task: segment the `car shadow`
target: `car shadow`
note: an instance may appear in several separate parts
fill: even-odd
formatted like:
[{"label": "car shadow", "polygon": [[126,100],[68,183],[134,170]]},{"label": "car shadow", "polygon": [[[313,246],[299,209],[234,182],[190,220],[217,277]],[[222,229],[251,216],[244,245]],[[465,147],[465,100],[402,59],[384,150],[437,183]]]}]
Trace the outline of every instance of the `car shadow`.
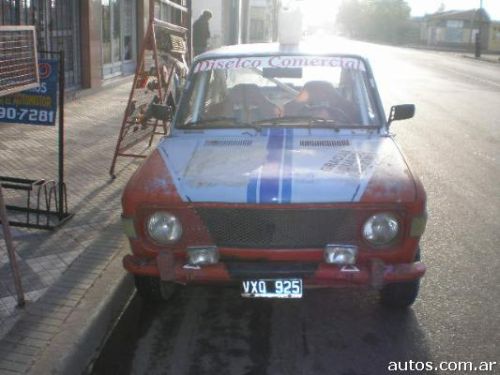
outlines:
[{"label": "car shadow", "polygon": [[235,374],[258,375],[325,375],[376,375],[390,373],[389,366],[395,362],[407,367],[412,362],[432,361],[424,331],[418,321],[418,316],[412,308],[405,310],[391,310],[380,306],[377,292],[357,289],[307,290],[301,300],[280,300],[242,299],[237,288],[201,287],[190,286],[179,290],[169,301],[158,303],[144,302],[137,296],[122,320],[97,361],[93,374],[105,374],[109,369],[122,374],[161,374],[190,375],[208,374],[229,375]]},{"label": "car shadow", "polygon": [[[395,362],[405,366],[405,362],[414,361],[426,362],[431,360],[426,337],[418,322],[418,318],[413,309],[399,310],[388,309],[380,305],[377,292],[365,290],[339,289],[306,291],[303,301],[289,305],[286,301],[276,301],[273,306],[272,350],[268,368],[268,374],[336,374],[347,375],[380,374],[388,373],[389,366]],[[284,345],[280,341],[290,343]]]},{"label": "car shadow", "polygon": [[[379,302],[377,292],[358,289],[306,290],[303,300],[249,300],[241,298],[237,289],[203,288],[202,293],[207,299],[197,321],[196,335],[191,358],[197,358],[190,367],[189,374],[212,373],[271,374],[327,374],[356,375],[389,373],[389,365],[400,362],[402,366],[410,366],[409,361],[431,362],[426,336],[413,309],[395,310],[382,307]],[[184,293],[192,293],[186,289]]]}]

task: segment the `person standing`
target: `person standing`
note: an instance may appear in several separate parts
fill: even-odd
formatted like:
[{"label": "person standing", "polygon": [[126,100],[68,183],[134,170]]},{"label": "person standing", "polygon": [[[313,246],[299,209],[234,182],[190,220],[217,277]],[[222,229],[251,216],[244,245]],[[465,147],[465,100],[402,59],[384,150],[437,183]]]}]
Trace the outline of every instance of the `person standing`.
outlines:
[{"label": "person standing", "polygon": [[208,39],[210,38],[209,21],[212,17],[212,12],[208,10],[204,10],[200,17],[193,23],[193,48],[194,56],[198,55],[206,51],[208,46]]}]

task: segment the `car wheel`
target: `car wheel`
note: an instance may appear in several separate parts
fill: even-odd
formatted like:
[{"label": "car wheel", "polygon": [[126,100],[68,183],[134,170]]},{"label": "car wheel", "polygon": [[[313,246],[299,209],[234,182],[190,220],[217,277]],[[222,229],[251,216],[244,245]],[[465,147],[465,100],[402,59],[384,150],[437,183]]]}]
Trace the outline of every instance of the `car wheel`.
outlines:
[{"label": "car wheel", "polygon": [[[412,280],[413,281],[386,284],[380,291],[380,301],[382,305],[392,308],[403,309],[412,305],[415,301],[418,295],[420,284],[420,279]],[[420,261],[421,257],[419,248],[415,257],[415,261]]]},{"label": "car wheel", "polygon": [[177,290],[179,286],[180,285],[170,282],[166,282],[162,281],[160,287],[161,289],[161,293],[163,300],[169,300],[172,296]]},{"label": "car wheel", "polygon": [[382,305],[392,308],[406,308],[413,304],[416,299],[418,295],[419,290],[420,280],[415,280],[413,281],[396,283],[392,283],[384,286],[380,292],[380,297]]},{"label": "car wheel", "polygon": [[159,278],[155,277],[134,275],[135,281],[135,285],[138,293],[145,301],[156,302],[160,301],[167,300],[171,297],[177,288],[177,284],[166,282],[162,282]]}]

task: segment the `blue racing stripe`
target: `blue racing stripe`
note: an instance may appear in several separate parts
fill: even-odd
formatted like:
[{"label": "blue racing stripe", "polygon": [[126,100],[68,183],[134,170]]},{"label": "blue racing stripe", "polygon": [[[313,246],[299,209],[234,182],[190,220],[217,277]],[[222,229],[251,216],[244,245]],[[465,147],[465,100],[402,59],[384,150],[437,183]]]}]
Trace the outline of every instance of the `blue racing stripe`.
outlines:
[{"label": "blue racing stripe", "polygon": [[258,176],[252,176],[247,186],[247,203],[257,203],[257,190]]},{"label": "blue racing stripe", "polygon": [[286,129],[285,149],[284,164],[283,172],[282,191],[282,203],[290,203],[292,194],[292,166],[293,144],[293,129]]},{"label": "blue racing stripe", "polygon": [[275,129],[270,129],[269,137],[267,147],[267,154],[266,163],[263,168],[260,184],[260,203],[279,203],[280,175],[281,163],[284,139],[284,129],[280,128]]}]

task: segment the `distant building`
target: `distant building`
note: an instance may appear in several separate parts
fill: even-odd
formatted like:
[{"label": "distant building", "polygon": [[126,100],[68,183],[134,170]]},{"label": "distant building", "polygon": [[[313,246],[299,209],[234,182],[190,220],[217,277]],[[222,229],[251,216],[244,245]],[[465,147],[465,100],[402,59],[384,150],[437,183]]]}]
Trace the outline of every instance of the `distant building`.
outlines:
[{"label": "distant building", "polygon": [[[422,42],[430,46],[472,50],[474,47],[476,35],[480,30],[481,45],[487,49],[499,50],[495,43],[492,42],[492,22],[487,12],[483,9],[473,9],[460,11],[454,10],[439,12],[432,14],[426,15],[421,23],[421,29],[420,38]],[[500,36],[499,40],[495,39],[496,43],[500,43]],[[497,38],[497,33],[493,36]]]},{"label": "distant building", "polygon": [[500,52],[500,21],[493,21],[490,26],[489,33],[488,46],[488,50],[494,52]]},{"label": "distant building", "polygon": [[275,30],[278,5],[277,1],[271,0],[253,0],[250,4],[249,10],[248,41],[251,42],[271,42],[275,36]]},{"label": "distant building", "polygon": [[209,47],[214,48],[225,45],[254,42],[268,42],[276,39],[277,33],[277,17],[280,4],[280,0],[192,0],[192,21],[194,22],[201,14],[203,10],[208,9],[212,12],[213,16],[210,22],[211,37],[209,41]]}]

